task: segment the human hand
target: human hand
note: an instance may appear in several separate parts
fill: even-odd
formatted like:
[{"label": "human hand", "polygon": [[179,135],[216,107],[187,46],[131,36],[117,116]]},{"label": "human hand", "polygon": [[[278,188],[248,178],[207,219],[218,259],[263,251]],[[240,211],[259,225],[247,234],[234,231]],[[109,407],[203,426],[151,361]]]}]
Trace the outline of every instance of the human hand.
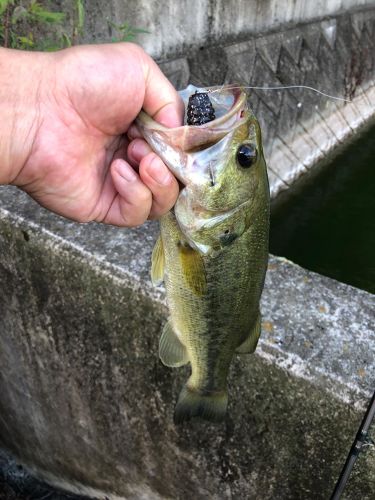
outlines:
[{"label": "human hand", "polygon": [[168,126],[177,126],[182,123],[183,105],[177,93],[152,59],[139,47],[133,44],[124,43],[96,46],[80,46],[54,53],[29,53],[0,49],[0,159],[0,183],[11,183],[21,188],[45,207],[61,215],[80,222],[96,221],[121,226],[133,226],[141,224],[148,218],[156,218],[167,212],[174,204],[179,191],[178,183],[159,157],[140,138],[130,139],[125,134],[142,108],[158,121]]}]

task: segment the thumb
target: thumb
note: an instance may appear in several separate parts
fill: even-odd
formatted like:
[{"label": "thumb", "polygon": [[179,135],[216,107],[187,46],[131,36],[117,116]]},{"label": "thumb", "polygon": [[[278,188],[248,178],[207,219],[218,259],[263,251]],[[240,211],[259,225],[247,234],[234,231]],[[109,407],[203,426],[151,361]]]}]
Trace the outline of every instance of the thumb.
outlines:
[{"label": "thumb", "polygon": [[157,121],[162,124],[169,127],[176,127],[183,124],[184,109],[184,105],[182,100],[178,93],[169,80],[165,76],[157,64],[144,51],[143,64],[145,83],[145,92],[143,108],[146,112]]}]

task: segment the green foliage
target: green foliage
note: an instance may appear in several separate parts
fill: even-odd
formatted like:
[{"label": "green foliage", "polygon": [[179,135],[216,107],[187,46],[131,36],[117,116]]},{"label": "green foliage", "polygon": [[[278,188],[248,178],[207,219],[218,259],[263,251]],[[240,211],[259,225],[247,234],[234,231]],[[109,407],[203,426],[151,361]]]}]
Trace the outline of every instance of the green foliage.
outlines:
[{"label": "green foliage", "polygon": [[[34,50],[53,51],[79,44],[81,38],[84,34],[85,10],[85,0],[72,0],[65,2],[66,8],[65,12],[54,11],[50,6],[52,2],[48,0],[0,0],[0,46],[8,47],[26,50]],[[134,41],[139,33],[149,33],[146,30],[134,27],[128,23],[118,24],[108,21],[112,42],[127,41]]]},{"label": "green foliage", "polygon": [[82,0],[76,0],[77,21],[77,28],[80,33],[84,32],[83,31],[85,15],[84,6]]},{"label": "green foliage", "polygon": [[8,6],[12,5],[14,3],[13,0],[0,0],[0,15],[2,15],[4,13]]},{"label": "green foliage", "polygon": [[27,17],[32,21],[43,23],[61,23],[65,18],[65,14],[61,12],[53,12],[45,9],[39,2],[32,0],[26,12]]},{"label": "green foliage", "polygon": [[72,44],[76,45],[78,39],[83,33],[85,14],[83,2],[83,0],[74,0],[74,9],[73,18],[74,20],[73,25]]},{"label": "green foliage", "polygon": [[134,27],[127,23],[117,24],[111,21],[108,21],[109,26],[113,29],[115,33],[112,37],[111,41],[114,42],[125,41],[127,42],[135,40],[138,34],[145,33],[149,33],[148,31],[143,29]]},{"label": "green foliage", "polygon": [[[50,25],[61,26],[66,17],[65,13],[53,11],[42,5],[42,3],[35,0],[0,0],[0,44],[6,47],[28,50],[33,49],[48,49],[45,35]],[[54,45],[57,48],[62,48],[59,39],[61,35],[56,29],[50,45]]]},{"label": "green foliage", "polygon": [[34,42],[32,33],[31,33],[27,36],[21,36],[17,37],[18,47],[18,48],[26,50],[34,47]]}]

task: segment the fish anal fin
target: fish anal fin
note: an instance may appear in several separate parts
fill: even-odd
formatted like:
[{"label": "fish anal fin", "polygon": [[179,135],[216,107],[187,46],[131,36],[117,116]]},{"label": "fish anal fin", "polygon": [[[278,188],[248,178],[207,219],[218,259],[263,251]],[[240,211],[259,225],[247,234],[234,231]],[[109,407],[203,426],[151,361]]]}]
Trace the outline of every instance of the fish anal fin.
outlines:
[{"label": "fish anal fin", "polygon": [[206,274],[203,259],[200,253],[187,244],[183,244],[181,243],[179,247],[179,254],[181,262],[183,274],[185,281],[189,287],[196,295],[201,296],[206,295],[207,287]]},{"label": "fish anal fin", "polygon": [[162,240],[160,234],[154,247],[152,254],[151,277],[153,285],[159,285],[163,282],[164,278],[164,271],[165,263],[164,250]]},{"label": "fish anal fin", "polygon": [[163,329],[159,344],[159,356],[163,364],[169,367],[179,367],[187,364],[189,360],[186,348],[179,339],[172,327],[170,320],[168,320]]},{"label": "fish anal fin", "polygon": [[259,312],[253,327],[250,332],[250,333],[243,343],[236,349],[236,352],[242,354],[249,353],[253,353],[257,346],[261,331],[261,316]]}]

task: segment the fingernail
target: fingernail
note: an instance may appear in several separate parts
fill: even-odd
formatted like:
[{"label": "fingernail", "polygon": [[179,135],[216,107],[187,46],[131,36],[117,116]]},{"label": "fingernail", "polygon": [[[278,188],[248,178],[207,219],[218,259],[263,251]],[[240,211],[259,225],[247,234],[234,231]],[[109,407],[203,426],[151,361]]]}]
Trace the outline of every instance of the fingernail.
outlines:
[{"label": "fingernail", "polygon": [[157,119],[154,117],[158,122],[170,128],[177,127],[181,126],[183,122],[183,118],[182,113],[178,110],[174,108],[168,108],[168,110],[167,111],[164,107],[161,114],[157,118]]},{"label": "fingernail", "polygon": [[155,156],[150,164],[148,168],[148,173],[154,180],[156,182],[161,185],[167,185],[171,181],[172,175],[159,157]]},{"label": "fingernail", "polygon": [[131,154],[133,158],[137,161],[140,161],[141,159],[152,151],[148,144],[143,140],[139,140],[135,139],[130,145],[131,149]]},{"label": "fingernail", "polygon": [[129,127],[129,128],[127,132],[128,137],[131,141],[132,140],[136,138],[142,137],[137,126],[133,124]]},{"label": "fingernail", "polygon": [[137,176],[133,169],[125,162],[119,159],[117,167],[119,175],[122,177],[127,181],[130,182],[134,182],[137,178]]}]

